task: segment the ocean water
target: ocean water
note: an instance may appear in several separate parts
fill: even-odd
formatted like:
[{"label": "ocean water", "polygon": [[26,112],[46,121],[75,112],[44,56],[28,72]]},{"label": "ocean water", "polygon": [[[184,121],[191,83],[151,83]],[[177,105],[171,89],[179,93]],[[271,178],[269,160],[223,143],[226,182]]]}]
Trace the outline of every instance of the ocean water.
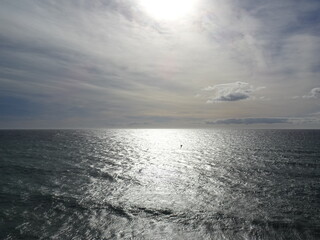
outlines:
[{"label": "ocean water", "polygon": [[0,239],[220,239],[320,239],[320,131],[312,130],[222,130],[140,129],[134,130],[99,129],[95,130],[0,130]]}]

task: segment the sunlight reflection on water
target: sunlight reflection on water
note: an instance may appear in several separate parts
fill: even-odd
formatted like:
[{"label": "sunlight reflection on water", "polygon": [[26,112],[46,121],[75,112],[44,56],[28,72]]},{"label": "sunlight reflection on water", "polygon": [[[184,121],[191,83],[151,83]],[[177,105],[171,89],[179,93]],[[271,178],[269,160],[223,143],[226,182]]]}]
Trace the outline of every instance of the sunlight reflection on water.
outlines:
[{"label": "sunlight reflection on water", "polygon": [[[110,183],[99,180],[93,178],[91,187],[89,187],[90,197],[94,196],[96,202],[102,200],[117,206],[129,213],[130,217],[141,214],[147,217],[164,217],[172,215],[171,218],[176,218],[178,222],[179,215],[184,215],[192,210],[195,213],[216,208],[214,202],[219,200],[223,195],[223,189],[213,178],[209,182],[204,176],[207,172],[211,172],[216,165],[213,154],[211,163],[207,164],[205,158],[207,154],[212,153],[212,149],[217,149],[216,143],[217,139],[213,138],[210,143],[199,133],[200,136],[189,130],[158,129],[151,130],[122,130],[121,134],[115,129],[113,141],[120,143],[117,147],[117,152],[120,158],[115,157],[119,167],[113,174],[117,186],[114,190],[110,192]],[[161,229],[168,232],[167,228],[172,227],[170,222],[166,224],[162,223]],[[209,195],[215,195],[215,198],[205,199]],[[110,172],[110,169],[104,168],[102,171]],[[154,227],[158,226],[153,222]],[[202,181],[206,181],[204,185]]]},{"label": "sunlight reflection on water", "polygon": [[[108,193],[110,197],[106,198],[108,202],[120,207],[133,218],[135,223],[142,221],[140,228],[153,228],[149,234],[154,233],[156,228],[160,232],[159,240],[163,234],[168,234],[172,231],[179,236],[193,236],[197,231],[198,237],[206,238],[208,232],[213,231],[217,239],[231,235],[240,230],[247,234],[251,233],[246,227],[252,226],[250,222],[257,218],[262,220],[270,218],[274,211],[267,207],[267,212],[262,203],[271,199],[269,195],[255,196],[254,193],[261,190],[257,182],[264,181],[267,176],[262,170],[259,175],[254,171],[265,167],[259,160],[260,156],[252,157],[252,148],[254,137],[249,134],[245,136],[229,135],[218,131],[210,132],[203,130],[147,129],[149,130],[129,130],[115,131],[115,141],[119,143],[117,150],[120,157],[117,162],[120,167],[116,172],[116,190]],[[93,188],[93,194],[100,193],[109,188],[102,185],[97,189]],[[264,140],[262,148],[271,143],[269,138]],[[189,227],[182,227],[178,224],[188,222]],[[274,184],[272,179],[268,179],[265,184],[270,180]],[[225,228],[232,230],[221,231]]]},{"label": "sunlight reflection on water", "polygon": [[[14,221],[19,222],[18,230],[8,235],[13,239],[32,235],[44,239],[54,238],[59,239],[85,238],[90,239],[317,239],[320,220],[318,195],[319,187],[319,136],[311,132],[279,131],[257,131],[156,129],[122,130],[111,129],[106,130],[48,131],[36,131],[22,139],[18,132],[20,145],[16,145],[16,137],[13,133],[12,140],[15,144],[10,145],[10,137],[6,137],[7,149],[14,145],[14,151],[1,150],[4,157],[6,153],[17,154],[6,158],[3,174],[10,187],[1,195],[10,197],[15,190],[24,197],[19,202],[16,198],[10,206],[11,200],[6,200],[4,216],[8,211],[20,217]],[[24,207],[21,213],[16,206],[17,201]],[[18,185],[12,175],[19,179]]]}]

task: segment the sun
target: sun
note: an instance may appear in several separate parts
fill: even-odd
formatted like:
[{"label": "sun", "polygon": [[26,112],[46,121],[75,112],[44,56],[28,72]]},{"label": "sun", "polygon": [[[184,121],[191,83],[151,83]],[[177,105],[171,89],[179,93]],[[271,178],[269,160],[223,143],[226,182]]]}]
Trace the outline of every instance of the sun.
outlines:
[{"label": "sun", "polygon": [[194,8],[196,0],[140,0],[140,4],[147,14],[148,14],[152,17],[158,20],[169,21],[177,20],[186,16],[191,13]]}]

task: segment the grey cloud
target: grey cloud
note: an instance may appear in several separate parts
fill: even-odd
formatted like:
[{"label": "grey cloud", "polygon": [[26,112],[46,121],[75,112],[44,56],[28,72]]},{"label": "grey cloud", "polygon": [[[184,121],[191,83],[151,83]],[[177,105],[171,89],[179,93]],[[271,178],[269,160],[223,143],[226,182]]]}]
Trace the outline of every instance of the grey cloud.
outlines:
[{"label": "grey cloud", "polygon": [[309,114],[312,116],[316,116],[320,117],[320,112],[317,112]]},{"label": "grey cloud", "polygon": [[220,98],[213,99],[216,101],[237,101],[246,99],[250,97],[248,94],[242,93],[230,93],[230,94],[223,96],[218,97]]},{"label": "grey cloud", "polygon": [[291,123],[290,119],[288,118],[233,118],[229,119],[221,119],[213,121],[207,121],[206,124],[214,124],[212,125],[218,124],[216,125],[223,124],[247,124],[245,125],[254,124],[267,124],[286,123]]},{"label": "grey cloud", "polygon": [[130,126],[146,126],[151,124],[147,122],[141,122],[143,123],[137,122],[133,122],[128,124]]},{"label": "grey cloud", "polygon": [[[205,97],[207,98],[207,103],[222,102],[227,102],[238,101],[248,99],[252,97],[253,93],[263,88],[264,87],[259,87],[257,88],[244,82],[236,82],[232,83],[222,84],[211,86],[209,86],[201,90],[205,93]],[[213,92],[213,96],[208,93],[209,92]]]}]

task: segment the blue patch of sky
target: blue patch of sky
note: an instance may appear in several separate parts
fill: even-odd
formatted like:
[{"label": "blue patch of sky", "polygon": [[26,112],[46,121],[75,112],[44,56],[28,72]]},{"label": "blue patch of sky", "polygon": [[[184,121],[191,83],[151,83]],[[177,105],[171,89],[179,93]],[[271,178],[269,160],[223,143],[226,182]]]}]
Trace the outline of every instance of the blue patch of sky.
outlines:
[{"label": "blue patch of sky", "polygon": [[0,96],[0,108],[1,116],[5,118],[6,117],[33,117],[41,114],[43,108],[42,104],[37,103],[24,98],[9,96]]},{"label": "blue patch of sky", "polygon": [[316,9],[316,10],[306,12],[302,14],[297,17],[296,21],[291,24],[288,25],[283,29],[282,34],[287,35],[291,35],[299,33],[306,34],[316,35],[320,35],[319,28],[320,30],[320,15],[319,13],[320,9]]}]

